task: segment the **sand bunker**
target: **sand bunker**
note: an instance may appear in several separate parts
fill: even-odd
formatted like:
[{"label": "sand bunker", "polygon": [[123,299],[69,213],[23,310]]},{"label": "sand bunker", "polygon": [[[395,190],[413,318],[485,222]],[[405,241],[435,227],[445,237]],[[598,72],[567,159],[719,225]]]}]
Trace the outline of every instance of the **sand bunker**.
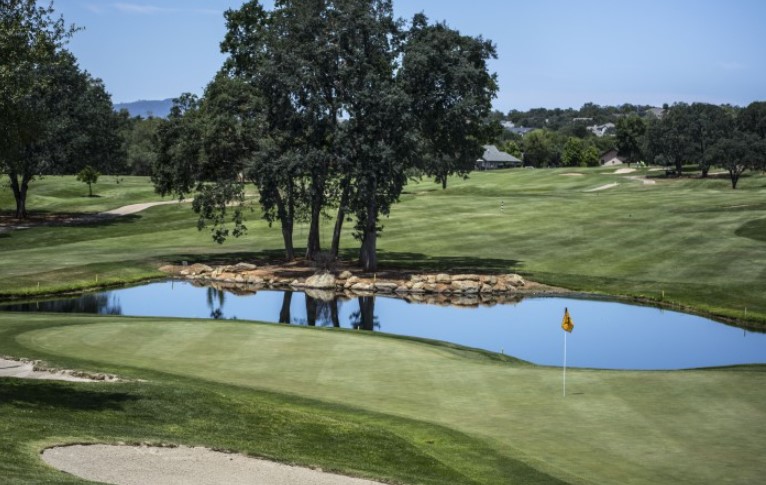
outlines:
[{"label": "sand bunker", "polygon": [[166,485],[251,484],[270,485],[308,484],[315,485],[370,485],[380,483],[310,469],[286,465],[236,454],[228,454],[201,448],[178,447],[174,448],[95,445],[77,445],[46,449],[42,454],[42,459],[53,467],[84,479],[120,485],[141,485],[151,483],[160,483]]},{"label": "sand bunker", "polygon": [[585,191],[587,192],[595,192],[609,189],[615,187],[619,185],[618,183],[609,183],[611,184],[607,184],[591,189]]},{"label": "sand bunker", "polygon": [[644,185],[656,185],[656,181],[654,180],[648,179],[644,177],[636,176],[630,176],[629,179],[638,181],[642,183]]},{"label": "sand bunker", "polygon": [[585,175],[581,173],[564,173],[558,175],[565,176],[569,176],[580,177]]},{"label": "sand bunker", "polygon": [[636,171],[636,169],[632,168],[620,168],[615,171],[614,174],[625,174],[632,173]]},{"label": "sand bunker", "polygon": [[100,374],[92,377],[70,370],[52,370],[36,369],[35,362],[11,360],[0,358],[0,377],[9,377],[30,379],[53,380],[76,382],[92,382],[115,381],[116,377],[104,374]]}]

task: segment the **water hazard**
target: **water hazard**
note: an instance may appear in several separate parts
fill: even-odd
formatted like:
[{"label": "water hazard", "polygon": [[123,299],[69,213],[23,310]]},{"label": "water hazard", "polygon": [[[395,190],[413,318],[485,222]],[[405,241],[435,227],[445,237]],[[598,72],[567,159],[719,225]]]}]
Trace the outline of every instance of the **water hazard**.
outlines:
[{"label": "water hazard", "polygon": [[608,369],[675,369],[757,363],[766,363],[766,334],[748,331],[716,322],[702,317],[649,307],[603,301],[553,297],[527,298],[515,303],[473,307],[444,306],[409,302],[391,297],[339,297],[326,301],[298,292],[266,291],[243,295],[178,281],[156,283],[59,300],[0,306],[7,311],[43,311],[141,316],[254,320],[286,324],[349,328],[440,340],[506,354],[541,365],[562,366],[565,332],[560,328],[564,309],[569,308],[575,327],[567,337],[567,366]]}]

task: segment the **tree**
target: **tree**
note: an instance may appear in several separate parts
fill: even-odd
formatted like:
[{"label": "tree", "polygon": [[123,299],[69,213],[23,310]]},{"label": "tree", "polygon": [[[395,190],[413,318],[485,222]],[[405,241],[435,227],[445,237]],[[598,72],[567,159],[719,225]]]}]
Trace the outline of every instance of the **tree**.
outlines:
[{"label": "tree", "polygon": [[0,121],[4,128],[0,136],[0,169],[8,175],[16,203],[16,218],[26,218],[26,200],[30,182],[37,176],[44,174],[75,174],[86,164],[105,172],[116,173],[122,168],[125,159],[118,131],[120,122],[102,82],[80,69],[74,56],[63,47],[76,28],[66,28],[62,19],[53,19],[54,11],[52,7],[36,7],[34,0],[5,0],[0,18]]},{"label": "tree", "polygon": [[574,137],[569,137],[564,146],[562,156],[562,161],[565,166],[586,166],[587,164],[585,158],[585,143],[580,138]]},{"label": "tree", "polygon": [[[292,259],[292,223],[303,214],[309,222],[306,257],[312,260],[320,251],[320,221],[329,208],[338,207],[331,252],[337,255],[343,221],[355,215],[355,236],[361,241],[360,260],[367,271],[377,269],[377,238],[381,230],[380,218],[388,215],[414,168],[433,177],[444,186],[449,175],[465,175],[472,168],[493,128],[485,122],[491,112],[491,101],[497,89],[495,77],[487,72],[486,61],[495,55],[491,42],[464,36],[440,24],[429,25],[424,15],[416,16],[409,33],[393,15],[391,0],[276,0],[273,11],[265,11],[256,0],[226,13],[228,31],[221,48],[229,56],[217,78],[209,85],[202,100],[168,120],[159,130],[160,148],[154,178],[158,191],[180,195],[196,191],[194,207],[201,214],[200,225],[212,223],[219,241],[230,235],[223,227],[228,204],[241,205],[241,177],[256,184],[264,217],[281,223],[287,256]],[[241,212],[233,211],[235,235],[242,226]]]},{"label": "tree", "polygon": [[740,129],[744,131],[753,133],[757,135],[761,138],[766,138],[766,102],[762,101],[754,102],[749,105],[739,114],[738,119]]},{"label": "tree", "polygon": [[766,156],[766,143],[754,134],[737,132],[730,138],[724,138],[717,141],[707,152],[708,163],[714,163],[723,167],[728,171],[732,185],[732,189],[736,189],[739,180],[743,172],[749,168],[755,168]]},{"label": "tree", "polygon": [[139,117],[130,118],[127,111],[123,110],[119,115],[121,119],[121,126],[120,133],[122,138],[123,148],[126,155],[126,173],[133,175],[151,175],[151,170],[157,159],[157,132],[162,119],[151,117],[146,119]]},{"label": "tree", "polygon": [[0,167],[9,177],[16,204],[16,218],[26,218],[26,199],[29,183],[45,166],[39,159],[31,160],[29,153],[45,134],[51,119],[56,116],[50,105],[53,98],[49,92],[57,87],[52,83],[53,71],[61,59],[64,45],[75,29],[67,28],[61,18],[55,19],[53,7],[38,7],[35,0],[3,0],[0,18],[0,122],[4,128],[0,134]]},{"label": "tree", "polygon": [[646,131],[646,125],[642,118],[635,115],[629,115],[618,119],[616,125],[616,134],[617,148],[619,153],[626,158],[628,165],[640,161],[642,157],[642,151],[643,137]]},{"label": "tree", "polygon": [[535,130],[526,135],[523,140],[524,146],[524,161],[525,165],[529,165],[537,167],[543,167],[548,166],[553,156],[553,148],[545,130]]},{"label": "tree", "polygon": [[708,149],[718,141],[731,136],[734,126],[733,113],[728,112],[722,107],[710,104],[700,103],[694,103],[689,106],[684,126],[689,144],[687,152],[689,159],[697,161],[702,173],[702,177],[707,177],[710,167],[710,159],[707,155]]},{"label": "tree", "polygon": [[89,193],[89,197],[93,197],[92,184],[95,184],[102,173],[100,173],[89,165],[81,170],[78,174],[76,178],[77,180],[85,183],[88,185]]}]

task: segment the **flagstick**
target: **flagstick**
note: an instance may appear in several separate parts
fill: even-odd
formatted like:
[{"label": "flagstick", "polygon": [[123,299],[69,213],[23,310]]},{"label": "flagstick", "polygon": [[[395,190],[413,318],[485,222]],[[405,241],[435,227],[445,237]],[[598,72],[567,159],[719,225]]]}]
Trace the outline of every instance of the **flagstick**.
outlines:
[{"label": "flagstick", "polygon": [[564,334],[565,337],[564,342],[564,355],[563,376],[563,397],[567,396],[566,395],[566,368],[567,346],[567,333],[569,333],[565,331]]}]

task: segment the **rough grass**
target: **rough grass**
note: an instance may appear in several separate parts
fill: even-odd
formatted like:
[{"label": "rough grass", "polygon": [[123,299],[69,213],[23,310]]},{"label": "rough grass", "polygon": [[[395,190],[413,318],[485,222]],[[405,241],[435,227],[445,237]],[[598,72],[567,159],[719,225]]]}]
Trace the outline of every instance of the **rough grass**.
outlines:
[{"label": "rough grass", "polygon": [[[561,370],[504,362],[470,351],[362,333],[233,322],[163,320],[142,318],[0,315],[0,328],[14,343],[5,348],[43,356],[72,365],[79,364],[151,379],[146,385],[122,384],[82,401],[89,403],[77,416],[93,416],[92,424],[74,422],[63,429],[30,431],[16,423],[6,431],[29,442],[104,438],[167,440],[198,443],[313,463],[327,463],[322,449],[354,449],[345,456],[337,457],[333,467],[417,483],[526,483],[559,479],[571,483],[756,483],[766,471],[762,457],[766,447],[766,373],[761,366],[676,372],[630,372],[569,370],[567,398],[561,396]],[[42,393],[36,398],[50,401],[31,407],[27,419],[52,420],[50,409],[64,409]],[[82,392],[82,385],[47,384],[62,389],[65,404],[70,392]],[[171,410],[175,399],[191,400],[196,406]],[[126,412],[131,417],[148,413],[134,425],[123,426]],[[30,467],[30,443],[17,451]],[[261,409],[249,403],[271,401],[281,407]],[[33,392],[27,384],[7,395],[19,401],[18,392]],[[365,442],[368,450],[355,450],[346,440]],[[252,433],[249,441],[235,428],[243,427]],[[273,434],[284,436],[285,444],[269,440]],[[185,428],[205,430],[199,438]],[[304,399],[326,403],[313,408]],[[267,428],[265,444],[261,439],[261,427]],[[383,457],[404,462],[383,463]]]},{"label": "rough grass", "polygon": [[[763,325],[766,321],[766,177],[756,173],[743,178],[736,192],[725,178],[664,178],[659,171],[616,175],[612,169],[516,170],[474,173],[469,180],[453,179],[446,191],[428,181],[410,185],[388,219],[379,245],[381,265],[428,269],[476,269],[520,272],[532,279],[581,291],[634,296],[686,306],[712,313]],[[91,287],[106,281],[131,281],[160,276],[156,269],[163,261],[280,257],[281,239],[278,227],[269,228],[256,210],[250,214],[248,237],[218,245],[194,228],[196,220],[188,206],[166,206],[94,226],[44,227],[0,235],[0,264],[3,268],[0,295],[22,295]],[[46,197],[47,210],[85,211],[92,207],[87,197],[73,197],[73,191],[86,189],[72,178],[49,177],[40,182],[34,197]],[[148,179],[130,178],[102,193],[114,193],[105,209],[154,197]],[[346,226],[344,258],[355,258],[357,245]],[[323,244],[329,244],[333,221],[323,221]],[[300,247],[307,233],[305,224],[299,224],[294,237]],[[657,184],[648,186],[632,178],[646,174]],[[597,192],[586,191],[616,181],[617,187]],[[584,174],[578,177],[562,176],[571,172]],[[32,198],[30,208],[42,202]]]}]

